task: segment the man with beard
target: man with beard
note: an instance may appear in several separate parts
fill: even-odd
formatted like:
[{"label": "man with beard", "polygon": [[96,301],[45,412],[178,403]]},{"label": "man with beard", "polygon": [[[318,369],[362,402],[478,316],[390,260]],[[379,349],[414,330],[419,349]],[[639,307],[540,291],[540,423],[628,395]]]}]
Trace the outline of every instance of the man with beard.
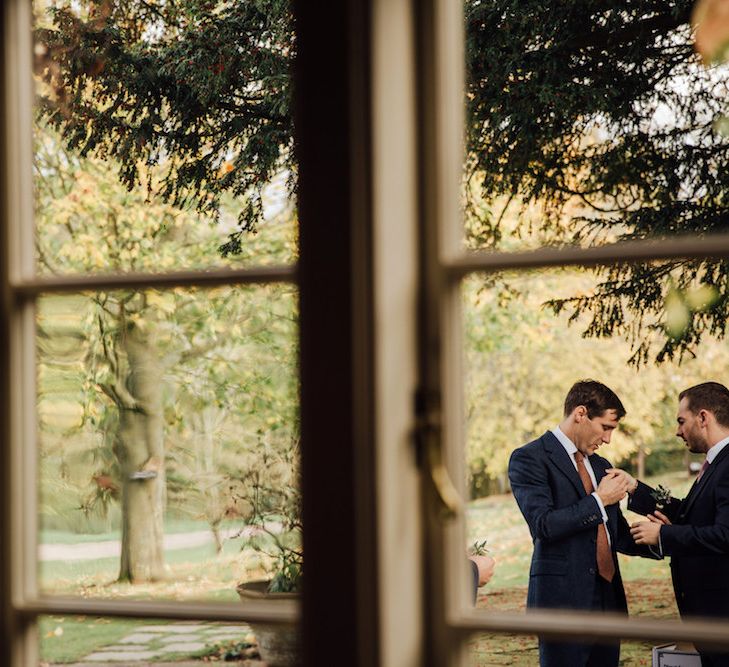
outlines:
[{"label": "man with beard", "polygon": [[[651,488],[625,473],[621,473],[629,486],[631,510],[647,515],[648,522],[634,523],[630,530],[637,545],[649,545],[663,555],[671,556],[671,572],[677,604],[682,617],[691,616],[727,618],[729,614],[729,446],[729,389],[717,382],[706,382],[682,391],[679,396],[677,437],[681,437],[691,452],[706,455],[701,470],[687,496],[682,500],[672,498],[665,504],[662,512],[656,510],[656,502]],[[703,667],[729,667],[729,653],[720,653],[697,646],[700,653]]]}]

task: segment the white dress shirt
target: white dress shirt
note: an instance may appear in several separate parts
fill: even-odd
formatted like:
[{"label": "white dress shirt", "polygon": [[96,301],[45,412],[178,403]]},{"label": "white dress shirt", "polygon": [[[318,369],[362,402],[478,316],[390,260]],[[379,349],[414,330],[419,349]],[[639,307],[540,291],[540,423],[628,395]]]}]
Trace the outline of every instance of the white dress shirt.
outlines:
[{"label": "white dress shirt", "polygon": [[727,444],[729,444],[729,436],[714,445],[709,449],[706,455],[706,459],[711,465],[716,457]]},{"label": "white dress shirt", "polygon": [[[571,440],[558,426],[552,432],[566,451],[575,469],[578,470],[576,461],[574,455],[578,450],[576,446]],[[583,461],[588,474],[592,482],[594,490],[598,486],[594,472],[589,461],[589,457],[583,455]],[[593,492],[591,495],[595,498],[601,513],[602,519],[605,524],[609,521],[602,501],[597,493]],[[610,536],[607,530],[608,541],[610,542]]]}]

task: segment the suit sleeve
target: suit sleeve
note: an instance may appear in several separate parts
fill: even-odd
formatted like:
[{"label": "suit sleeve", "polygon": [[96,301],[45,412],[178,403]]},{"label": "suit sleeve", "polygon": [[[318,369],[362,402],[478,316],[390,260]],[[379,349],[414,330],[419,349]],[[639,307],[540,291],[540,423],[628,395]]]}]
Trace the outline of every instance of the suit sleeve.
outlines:
[{"label": "suit sleeve", "polygon": [[571,506],[555,509],[553,495],[549,483],[549,474],[545,464],[536,460],[531,454],[523,449],[513,451],[509,465],[509,477],[513,493],[519,507],[530,529],[532,536],[547,542],[560,540],[582,531],[593,530],[597,525],[602,523],[602,517],[596,500],[590,494]]},{"label": "suit sleeve", "polygon": [[[639,480],[638,487],[634,493],[629,496],[628,509],[639,514],[645,515],[653,513],[656,509],[656,502],[653,496],[654,489]],[[660,511],[668,517],[670,521],[675,521],[681,500],[671,497]]]},{"label": "suit sleeve", "polygon": [[620,510],[618,510],[617,517],[617,533],[616,550],[623,554],[661,560],[662,556],[657,553],[655,549],[647,545],[637,545],[633,539],[627,521]]},{"label": "suit sleeve", "polygon": [[664,554],[674,556],[697,556],[706,555],[729,554],[729,476],[724,476],[718,480],[714,492],[715,514],[714,524],[705,526],[683,525],[670,525],[661,527],[661,537]]}]

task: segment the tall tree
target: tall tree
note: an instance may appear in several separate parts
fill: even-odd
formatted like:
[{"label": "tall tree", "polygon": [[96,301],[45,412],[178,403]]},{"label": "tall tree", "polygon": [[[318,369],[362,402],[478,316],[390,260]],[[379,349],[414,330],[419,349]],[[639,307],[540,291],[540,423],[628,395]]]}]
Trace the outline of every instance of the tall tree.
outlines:
[{"label": "tall tree", "polygon": [[295,163],[292,159],[292,131],[289,66],[295,49],[289,0],[257,0],[242,2],[132,0],[123,2],[85,0],[72,4],[58,4],[38,16],[36,73],[45,84],[41,96],[41,111],[53,125],[61,129],[68,146],[85,156],[91,153],[118,161],[120,178],[131,190],[143,177],[139,165],[160,164],[165,168],[158,194],[178,206],[193,204],[203,213],[217,215],[223,193],[230,192],[241,200],[238,227],[222,247],[223,253],[239,252],[242,233],[253,230],[262,214],[261,191],[282,168],[288,170],[292,189],[295,182]]},{"label": "tall tree", "polygon": [[[468,69],[468,177],[488,202],[538,203],[542,213],[541,229],[549,242],[589,244],[683,234],[700,235],[727,230],[729,163],[728,140],[715,130],[727,107],[729,75],[726,70],[705,70],[694,53],[690,24],[691,0],[588,0],[584,2],[501,0],[473,0],[467,3]],[[603,279],[592,293],[551,301],[556,310],[566,308],[577,317],[586,312],[591,317],[586,333],[597,336],[632,335],[635,342],[633,361],[646,361],[651,353],[651,341],[659,341],[658,361],[692,349],[706,333],[724,336],[729,308],[729,267],[725,261],[675,261],[613,266],[598,273]],[[480,226],[475,244],[492,245],[500,243],[500,214]],[[665,327],[665,302],[670,293],[682,301],[685,320],[681,326]],[[685,300],[686,291],[698,297]],[[702,284],[713,288],[696,291]]]},{"label": "tall tree", "polygon": [[[288,430],[274,444],[289,443],[296,437],[294,358],[294,304],[290,288],[277,286],[214,290],[118,291],[94,293],[77,306],[82,312],[71,332],[83,354],[84,420],[102,431],[102,447],[109,451],[95,477],[100,492],[118,489],[122,510],[122,552],[119,579],[140,582],[164,577],[163,525],[171,435],[168,412],[175,414],[174,423],[184,422],[187,442],[215,438],[214,433],[194,432],[197,425],[177,408],[194,402],[200,414],[209,406],[224,407],[239,427],[235,440],[239,448],[255,450],[257,435],[252,438],[245,431],[270,419],[278,428],[288,418]],[[161,203],[142,187],[127,193],[104,160],[83,160],[61,150],[55,134],[39,125],[36,150],[38,245],[40,271],[149,271],[164,267],[209,265],[211,259],[222,262],[215,252],[220,233],[172,206]],[[51,308],[40,327],[45,339],[59,336],[59,322],[69,324]],[[262,235],[257,238],[261,256],[271,254]],[[223,474],[205,481],[225,488]],[[272,242],[285,253],[286,234]]]},{"label": "tall tree", "polygon": [[[693,51],[689,21],[692,0],[467,0],[467,175],[476,199],[491,208],[504,199],[522,206],[536,202],[543,209],[543,231],[553,243],[595,243],[679,234],[701,235],[726,229],[726,192],[729,176],[726,140],[714,130],[727,105],[727,72],[702,69]],[[203,211],[216,211],[222,191],[241,197],[240,226],[223,246],[223,252],[239,252],[245,230],[253,229],[260,212],[260,188],[278,170],[284,170],[295,190],[296,172],[291,129],[289,68],[296,46],[287,0],[150,2],[97,3],[86,0],[39,17],[37,74],[45,83],[42,112],[61,129],[69,146],[119,160],[122,180],[131,188],[140,179],[139,164],[162,163],[167,171],[159,190],[168,200],[180,204],[193,201]],[[599,272],[602,280],[592,293],[553,301],[554,308],[591,316],[587,334],[633,336],[635,362],[647,361],[656,342],[658,361],[691,350],[706,333],[724,336],[729,308],[729,271],[724,261],[676,261],[614,266]],[[500,244],[499,211],[476,228],[472,246]],[[665,300],[671,293],[686,321],[675,327],[665,327]],[[685,293],[704,295],[687,301]],[[705,284],[716,290],[697,290]]]}]

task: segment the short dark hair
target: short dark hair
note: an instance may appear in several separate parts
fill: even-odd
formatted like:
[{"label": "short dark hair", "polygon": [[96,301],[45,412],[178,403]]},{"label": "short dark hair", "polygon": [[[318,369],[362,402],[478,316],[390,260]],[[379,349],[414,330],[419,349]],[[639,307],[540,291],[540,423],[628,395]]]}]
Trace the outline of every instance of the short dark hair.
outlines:
[{"label": "short dark hair", "polygon": [[719,424],[725,427],[729,427],[729,389],[725,386],[716,382],[706,382],[694,386],[684,390],[679,395],[679,401],[685,398],[687,399],[687,406],[691,413],[696,414],[703,409],[712,413]]},{"label": "short dark hair", "polygon": [[586,379],[576,382],[569,391],[566,397],[564,407],[564,416],[570,415],[577,406],[586,406],[588,418],[600,417],[608,410],[615,410],[617,414],[617,419],[621,419],[627,413],[619,397],[609,387],[595,380]]}]

